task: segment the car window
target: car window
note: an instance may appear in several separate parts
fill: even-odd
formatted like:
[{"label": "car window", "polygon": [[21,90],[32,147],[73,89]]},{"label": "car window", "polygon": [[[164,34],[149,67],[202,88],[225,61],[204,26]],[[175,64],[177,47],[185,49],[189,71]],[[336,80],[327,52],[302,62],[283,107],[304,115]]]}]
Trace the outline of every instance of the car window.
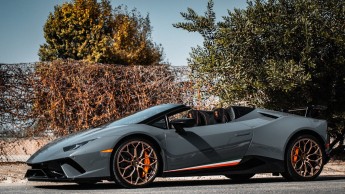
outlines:
[{"label": "car window", "polygon": [[188,114],[189,110],[187,110],[173,114],[169,116],[168,117],[169,122],[173,120],[178,119],[188,118]]},{"label": "car window", "polygon": [[112,127],[122,125],[127,125],[132,124],[139,123],[145,120],[158,114],[167,110],[171,109],[174,105],[164,104],[163,105],[159,105],[143,110],[136,113],[123,118],[119,120],[113,122],[107,125],[108,127]]},{"label": "car window", "polygon": [[167,129],[167,126],[165,118],[166,117],[162,118],[150,124],[152,126],[164,129]]},{"label": "car window", "polygon": [[168,115],[169,127],[170,129],[174,129],[174,127],[169,123],[172,121],[178,119],[189,118],[188,115],[188,113],[190,109],[186,110],[185,110],[181,112],[175,113],[171,115]]}]

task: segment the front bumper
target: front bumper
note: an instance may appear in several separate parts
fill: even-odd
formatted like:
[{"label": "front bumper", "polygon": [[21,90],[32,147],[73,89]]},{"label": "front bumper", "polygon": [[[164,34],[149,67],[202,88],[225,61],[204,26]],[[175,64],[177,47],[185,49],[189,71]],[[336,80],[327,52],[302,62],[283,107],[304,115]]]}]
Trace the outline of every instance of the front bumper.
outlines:
[{"label": "front bumper", "polygon": [[28,181],[40,181],[57,182],[71,182],[75,181],[74,179],[70,179],[65,177],[49,177],[49,176],[44,170],[40,169],[29,169],[26,173],[24,177],[28,179]]},{"label": "front bumper", "polygon": [[32,168],[26,171],[25,177],[30,181],[38,181],[61,182],[75,182],[83,180],[103,180],[108,179],[111,177],[95,176],[93,178],[92,173],[86,171],[76,162],[69,158],[62,159],[35,164],[29,164]]}]

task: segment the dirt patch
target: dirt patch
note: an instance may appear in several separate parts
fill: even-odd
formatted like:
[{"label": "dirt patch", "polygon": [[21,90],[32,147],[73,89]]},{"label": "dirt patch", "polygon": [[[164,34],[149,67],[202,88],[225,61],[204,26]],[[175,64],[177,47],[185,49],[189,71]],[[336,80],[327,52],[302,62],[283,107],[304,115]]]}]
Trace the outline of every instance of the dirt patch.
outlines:
[{"label": "dirt patch", "polygon": [[322,175],[345,175],[345,161],[341,161],[337,160],[336,161],[332,161],[330,162],[326,165],[325,165],[323,170],[321,174]]},{"label": "dirt patch", "polygon": [[[0,186],[2,185],[6,185],[14,183],[19,184],[25,184],[28,182],[27,181],[24,177],[24,176],[26,172],[29,167],[24,163],[0,163]],[[321,175],[345,175],[345,162],[343,161],[332,161],[325,165]],[[222,179],[227,179],[223,176],[202,176],[200,177],[190,177],[168,178],[157,178],[157,181],[164,181],[185,180],[199,180]],[[264,177],[269,177],[272,175],[267,173],[268,174],[259,174],[254,177],[258,177],[256,178]]]},{"label": "dirt patch", "polygon": [[27,181],[24,177],[24,176],[26,172],[29,167],[24,163],[0,163],[0,183],[8,183],[6,184],[13,183],[26,183]]},{"label": "dirt patch", "polygon": [[53,139],[52,137],[47,137],[43,138],[12,138],[0,139],[0,162],[24,162],[33,154],[40,148],[45,145]]}]

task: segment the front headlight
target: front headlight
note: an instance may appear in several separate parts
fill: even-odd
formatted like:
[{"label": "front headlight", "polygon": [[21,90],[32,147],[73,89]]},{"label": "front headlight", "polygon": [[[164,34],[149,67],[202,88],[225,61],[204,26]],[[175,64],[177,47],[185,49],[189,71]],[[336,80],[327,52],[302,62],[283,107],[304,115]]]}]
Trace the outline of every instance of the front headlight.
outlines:
[{"label": "front headlight", "polygon": [[88,140],[83,142],[77,143],[69,146],[63,147],[63,151],[65,152],[73,150],[75,150],[86,144],[91,141],[96,140],[94,139],[90,140]]}]

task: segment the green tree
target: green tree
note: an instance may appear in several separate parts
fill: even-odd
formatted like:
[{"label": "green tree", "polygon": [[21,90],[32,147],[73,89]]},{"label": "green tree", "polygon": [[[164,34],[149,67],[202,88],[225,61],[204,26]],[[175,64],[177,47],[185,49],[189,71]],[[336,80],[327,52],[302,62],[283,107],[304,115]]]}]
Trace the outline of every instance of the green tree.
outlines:
[{"label": "green tree", "polygon": [[113,10],[108,0],[102,0],[100,3],[95,0],[74,0],[71,2],[55,6],[54,12],[50,14],[44,26],[44,35],[47,42],[39,47],[39,56],[41,61],[51,61],[55,59],[66,59],[85,60],[93,62],[121,64],[128,65],[136,64],[139,65],[147,65],[156,64],[162,61],[163,52],[161,46],[154,43],[151,38],[151,29],[149,16],[143,17],[135,10],[127,12],[127,8],[120,6]]},{"label": "green tree", "polygon": [[194,32],[200,33],[204,39],[204,45],[192,49],[189,60],[189,65],[192,70],[192,77],[199,85],[204,87],[207,82],[209,91],[219,96],[223,102],[229,104],[241,101],[248,101],[254,104],[271,108],[290,108],[294,106],[304,106],[308,104],[320,104],[327,105],[332,113],[345,111],[345,101],[343,97],[345,89],[345,68],[344,64],[345,44],[345,0],[262,0],[248,1],[247,9],[236,9],[225,16],[217,24],[213,7],[213,1],[210,0],[204,16],[198,15],[189,7],[186,13],[180,13],[186,21],[174,24],[175,27]]}]

